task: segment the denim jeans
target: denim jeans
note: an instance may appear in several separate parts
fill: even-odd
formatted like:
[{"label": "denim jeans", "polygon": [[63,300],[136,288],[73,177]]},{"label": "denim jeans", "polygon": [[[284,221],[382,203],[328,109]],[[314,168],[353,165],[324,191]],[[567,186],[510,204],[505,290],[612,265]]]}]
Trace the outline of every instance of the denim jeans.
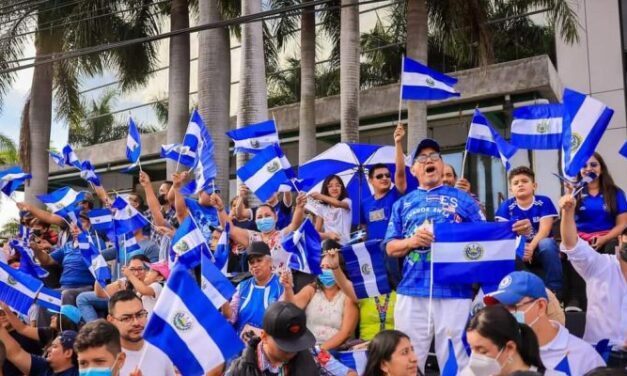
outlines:
[{"label": "denim jeans", "polygon": [[96,296],[95,292],[91,291],[87,291],[89,292],[84,292],[78,295],[76,302],[78,308],[84,321],[87,322],[93,321],[99,318],[98,312],[107,312],[108,306],[108,298],[100,298]]},{"label": "denim jeans", "polygon": [[560,256],[559,246],[553,238],[545,238],[540,241],[535,252],[534,257],[541,264],[545,274],[545,283],[546,287],[554,291],[558,291],[562,289],[563,277],[562,266]]}]

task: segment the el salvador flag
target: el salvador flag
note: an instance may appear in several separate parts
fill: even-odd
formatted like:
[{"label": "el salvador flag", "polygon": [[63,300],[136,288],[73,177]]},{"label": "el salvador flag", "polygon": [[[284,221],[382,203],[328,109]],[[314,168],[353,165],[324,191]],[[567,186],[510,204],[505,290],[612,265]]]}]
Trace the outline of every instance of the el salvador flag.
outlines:
[{"label": "el salvador flag", "polygon": [[43,282],[11,267],[4,263],[0,262],[0,299],[12,308],[23,315],[27,315],[39,290],[43,287]]},{"label": "el salvador flag", "polygon": [[88,214],[90,221],[91,225],[94,230],[101,232],[107,232],[113,228],[113,218],[111,210],[105,208],[100,209],[94,209],[90,210]]},{"label": "el salvador flag", "polygon": [[76,154],[73,150],[71,146],[68,144],[63,147],[62,152],[64,159],[64,164],[67,166],[73,166],[79,169],[81,169],[81,163]]},{"label": "el salvador flag", "polygon": [[417,61],[404,56],[403,65],[403,70],[401,80],[401,98],[407,100],[437,100],[461,96],[453,87],[457,83],[457,79],[433,70]]},{"label": "el salvador flag", "polygon": [[123,249],[119,250],[118,255],[118,259],[126,261],[135,255],[143,252],[135,237],[133,233],[128,233],[122,236],[123,245]]},{"label": "el salvador flag", "polygon": [[223,274],[217,264],[212,263],[212,256],[209,250],[205,247],[203,247],[201,253],[201,287],[203,292],[212,303],[216,309],[220,309],[224,303],[229,301],[235,292],[235,288],[229,280]]},{"label": "el salvador flag", "polygon": [[181,164],[190,167],[194,167],[197,161],[199,150],[204,139],[210,139],[209,133],[199,113],[195,109],[190,118],[186,132],[184,136],[182,144],[176,144],[162,145],[161,150],[161,157],[167,158],[177,161]]},{"label": "el salvador flag", "polygon": [[299,228],[283,237],[282,241],[282,245],[285,250],[292,253],[289,263],[289,267],[309,274],[318,275],[322,273],[320,266],[322,249],[321,248],[321,239],[319,234],[309,219],[305,219]]},{"label": "el salvador flag", "polygon": [[578,172],[587,162],[594,152],[614,113],[614,110],[598,100],[591,97],[566,88],[563,95],[564,111],[562,148],[563,150],[563,169],[564,175],[571,177],[577,176]]},{"label": "el salvador flag", "polygon": [[49,155],[58,166],[62,168],[65,167],[65,163],[64,161],[65,159],[63,155],[58,153],[51,150],[49,150]]},{"label": "el salvador flag", "polygon": [[226,132],[226,134],[234,143],[234,153],[251,153],[255,154],[260,152],[267,147],[279,142],[278,133],[274,119],[261,122],[244,126],[240,128]]},{"label": "el salvador flag", "polygon": [[128,160],[132,163],[132,168],[136,165],[139,160],[141,153],[141,147],[140,134],[136,124],[133,119],[129,117],[128,126],[129,127],[126,145],[126,155]]},{"label": "el salvador flag", "polygon": [[207,131],[206,137],[202,139],[196,163],[194,167],[194,179],[181,189],[182,194],[197,194],[202,191],[210,189],[210,185],[216,184],[214,180],[217,174],[217,166],[214,159],[214,143]]},{"label": "el salvador flag", "polygon": [[349,277],[353,285],[356,294],[359,299],[363,299],[389,293],[391,289],[387,278],[387,274],[383,257],[380,246],[381,241],[376,239],[343,247],[341,251],[345,261]]},{"label": "el salvador flag", "polygon": [[230,224],[231,223],[227,222],[223,231],[221,234],[216,246],[216,248],[213,257],[215,266],[221,270],[222,274],[227,275],[228,258],[230,253]]},{"label": "el salvador flag", "polygon": [[451,338],[448,338],[447,342],[448,346],[448,356],[442,370],[441,376],[458,376],[458,368],[457,359],[456,359],[454,346]]},{"label": "el salvador flag", "polygon": [[279,187],[278,191],[282,192],[291,191],[298,191],[302,190],[302,185],[301,187],[300,181],[297,177],[296,174],[292,168],[291,164],[283,152],[281,148],[278,144],[273,144],[272,147],[274,147],[277,155],[281,163],[283,169],[288,179],[291,184],[286,182]]},{"label": "el salvador flag", "polygon": [[238,354],[244,346],[234,329],[219,312],[205,295],[189,273],[182,265],[177,265],[173,270],[156,304],[144,331],[144,339],[165,353],[183,375],[203,375]]},{"label": "el salvador flag", "polygon": [[198,229],[190,215],[188,215],[175,233],[171,241],[171,251],[177,259],[177,262],[182,264],[188,268],[192,268],[198,265],[200,261],[200,257],[203,250],[210,252],[205,238],[200,229]]},{"label": "el salvador flag", "polygon": [[196,156],[196,152],[192,152],[189,146],[182,144],[168,144],[166,145],[162,145],[160,151],[160,156],[163,158],[170,159],[178,162],[183,165],[190,167],[194,165]]},{"label": "el salvador flag", "polygon": [[50,310],[54,312],[60,312],[62,303],[61,296],[61,292],[51,289],[44,287],[42,287],[38,294],[36,298],[36,304],[42,307]]},{"label": "el salvador flag", "polygon": [[466,150],[469,152],[487,155],[498,158],[500,158],[507,171],[511,166],[509,160],[516,152],[517,148],[507,143],[492,126],[484,115],[477,109],[475,109],[468,136],[466,146]]},{"label": "el salvador flag", "polygon": [[128,233],[132,233],[136,230],[144,227],[149,224],[148,220],[119,195],[112,204],[111,207],[116,210],[113,215],[114,229],[115,227],[116,234],[121,235]]},{"label": "el salvador flag", "polygon": [[513,112],[513,121],[511,127],[511,143],[516,146],[523,149],[560,149],[562,142],[562,126],[563,108],[562,104],[540,104],[517,108]]},{"label": "el salvador flag", "polygon": [[277,192],[282,184],[290,184],[287,176],[282,166],[282,162],[273,147],[267,147],[255,156],[237,171],[237,175],[243,182],[247,186],[252,190],[262,202],[269,200],[275,192]]},{"label": "el salvador flag", "polygon": [[19,270],[33,277],[38,278],[44,278],[48,276],[48,271],[35,262],[35,259],[33,251],[25,245],[26,241],[25,240],[24,245],[20,245],[20,242],[16,240],[11,240],[9,244],[11,248],[20,254],[20,265]]},{"label": "el salvador flag", "polygon": [[79,248],[84,261],[91,273],[99,284],[104,288],[107,284],[107,280],[111,280],[111,271],[104,258],[97,249],[93,246],[92,241],[89,235],[83,232],[78,235]]},{"label": "el salvador flag", "polygon": [[367,349],[359,349],[361,350],[345,351],[341,351],[337,352],[337,359],[343,364],[351,369],[356,371],[358,375],[363,375],[364,373],[367,362]]},{"label": "el salvador flag", "polygon": [[501,279],[514,270],[517,241],[516,235],[511,229],[512,222],[489,222],[485,223],[434,223],[434,241],[432,245],[432,262],[434,282],[439,283],[467,284],[478,283],[498,283]]},{"label": "el salvador flag", "polygon": [[619,155],[620,153],[623,157],[627,158],[627,140],[623,145],[619,151]]},{"label": "el salvador flag", "polygon": [[9,196],[27,180],[31,179],[32,175],[28,173],[23,172],[19,166],[15,166],[4,170],[0,172],[0,189],[5,195]]},{"label": "el salvador flag", "polygon": [[95,169],[89,160],[86,160],[81,163],[81,170],[80,174],[81,178],[91,183],[95,186],[100,186],[101,184],[100,180],[98,176],[95,171]]},{"label": "el salvador flag", "polygon": [[38,199],[48,207],[53,213],[64,216],[79,202],[85,199],[85,192],[77,192],[69,187],[65,187],[46,195],[37,195]]}]

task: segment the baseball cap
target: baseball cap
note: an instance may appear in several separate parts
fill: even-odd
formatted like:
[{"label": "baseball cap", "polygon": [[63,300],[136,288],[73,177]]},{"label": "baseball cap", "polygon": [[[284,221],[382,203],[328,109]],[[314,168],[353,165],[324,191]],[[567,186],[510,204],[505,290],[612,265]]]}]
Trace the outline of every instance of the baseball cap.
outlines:
[{"label": "baseball cap", "polygon": [[523,271],[517,271],[511,273],[502,279],[500,283],[497,291],[487,294],[484,298],[484,303],[488,305],[499,304],[510,305],[514,305],[521,301],[524,297],[530,297],[534,299],[543,298],[548,301],[547,295],[543,281],[537,275]]},{"label": "baseball cap", "polygon": [[76,339],[77,335],[77,331],[68,330],[62,331],[59,335],[60,342],[64,349],[73,349],[74,343]]},{"label": "baseball cap", "polygon": [[78,325],[81,319],[81,314],[78,308],[72,305],[62,305],[61,307],[60,314],[66,316],[69,320]]},{"label": "baseball cap", "polygon": [[263,322],[263,330],[270,336],[271,336],[279,348],[284,351],[293,353],[302,351],[311,348],[315,345],[315,338],[311,332],[306,328],[306,316],[305,312],[292,303],[282,301],[275,303],[268,307],[264,315]]},{"label": "baseball cap", "polygon": [[165,279],[169,278],[170,272],[170,270],[168,266],[167,261],[163,261],[159,262],[156,262],[149,265],[151,269],[156,271],[162,275]]},{"label": "baseball cap", "polygon": [[258,241],[254,241],[249,244],[249,246],[247,250],[247,258],[263,256],[269,256],[271,255],[269,247],[265,242]]},{"label": "baseball cap", "polygon": [[440,151],[440,147],[438,143],[434,140],[429,138],[424,138],[426,139],[421,140],[419,144],[417,146],[414,152],[412,161],[415,160],[422,150],[426,148],[431,148],[435,150],[435,151],[439,153]]}]

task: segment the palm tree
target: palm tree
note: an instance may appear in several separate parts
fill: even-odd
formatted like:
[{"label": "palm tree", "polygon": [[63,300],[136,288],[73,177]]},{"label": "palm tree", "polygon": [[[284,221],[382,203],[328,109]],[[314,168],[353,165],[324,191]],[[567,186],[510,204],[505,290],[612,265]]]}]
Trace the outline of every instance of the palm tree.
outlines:
[{"label": "palm tree", "polygon": [[359,106],[360,76],[359,13],[358,0],[342,0],[340,42],[340,115],[341,137],[341,142],[359,142]]},{"label": "palm tree", "polygon": [[5,165],[16,165],[19,161],[18,149],[17,146],[13,140],[4,134],[0,133],[0,166]]},{"label": "palm tree", "polygon": [[[80,105],[78,91],[80,75],[93,76],[108,68],[117,70],[126,89],[145,82],[156,60],[156,50],[152,44],[136,45],[113,50],[107,53],[86,55],[76,59],[45,63],[48,57],[58,53],[116,41],[147,36],[157,33],[157,26],[149,8],[150,0],[86,0],[82,1],[68,0],[44,0],[26,4],[21,0],[5,0],[2,5],[13,6],[12,11],[0,14],[0,21],[7,30],[0,38],[0,67],[10,68],[17,65],[16,58],[20,58],[28,36],[20,33],[27,28],[35,27],[34,41],[36,53],[35,62],[41,65],[34,66],[28,119],[29,133],[25,140],[24,149],[29,158],[23,161],[25,169],[30,171],[34,177],[26,187],[26,201],[36,202],[35,196],[46,192],[48,183],[48,149],[50,137],[53,93],[57,103],[56,111],[59,118],[76,122]],[[0,76],[0,94],[4,94],[12,81],[13,74]]]},{"label": "palm tree", "polygon": [[0,230],[0,235],[4,237],[11,238],[15,237],[18,233],[19,223],[16,219],[12,219],[4,224]]}]

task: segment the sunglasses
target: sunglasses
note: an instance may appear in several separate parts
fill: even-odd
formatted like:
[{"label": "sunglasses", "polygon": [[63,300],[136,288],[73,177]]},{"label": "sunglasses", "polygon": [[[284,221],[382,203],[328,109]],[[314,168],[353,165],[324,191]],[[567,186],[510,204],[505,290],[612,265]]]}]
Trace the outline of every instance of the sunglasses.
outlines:
[{"label": "sunglasses", "polygon": [[391,174],[389,173],[382,173],[380,174],[374,175],[375,179],[380,180],[384,178],[388,178],[388,180],[391,176]]}]

